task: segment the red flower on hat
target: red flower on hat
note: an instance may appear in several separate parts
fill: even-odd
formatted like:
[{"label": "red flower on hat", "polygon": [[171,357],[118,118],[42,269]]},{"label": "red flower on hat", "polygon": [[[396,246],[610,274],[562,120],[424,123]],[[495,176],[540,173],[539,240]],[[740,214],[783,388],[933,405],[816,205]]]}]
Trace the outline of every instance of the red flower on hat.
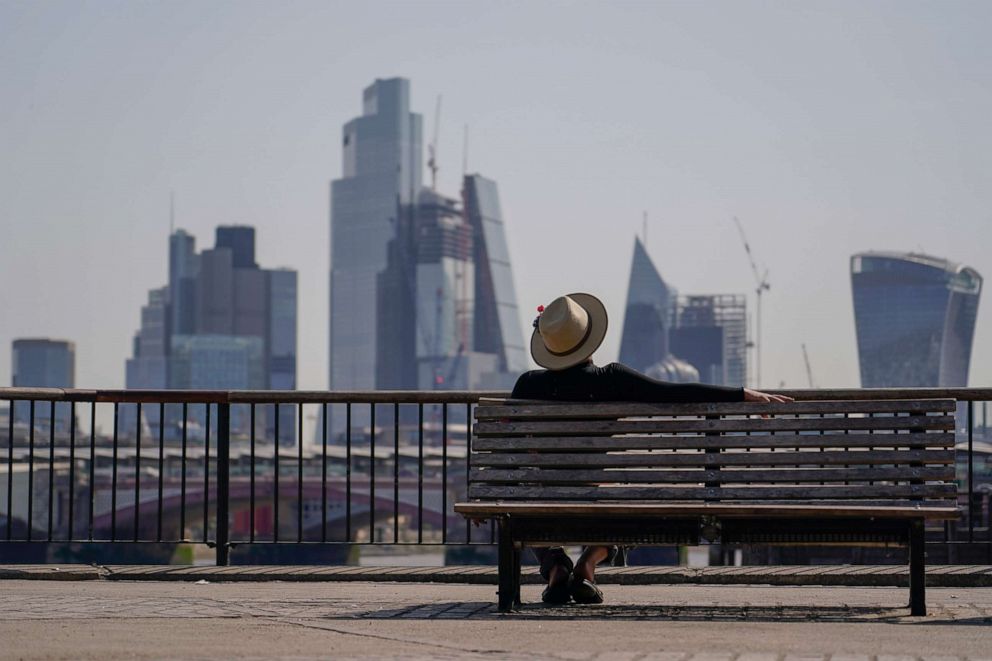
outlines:
[{"label": "red flower on hat", "polygon": [[533,325],[534,329],[538,328],[539,321],[541,314],[544,310],[545,309],[543,305],[539,305],[537,308],[538,316],[534,318]]}]

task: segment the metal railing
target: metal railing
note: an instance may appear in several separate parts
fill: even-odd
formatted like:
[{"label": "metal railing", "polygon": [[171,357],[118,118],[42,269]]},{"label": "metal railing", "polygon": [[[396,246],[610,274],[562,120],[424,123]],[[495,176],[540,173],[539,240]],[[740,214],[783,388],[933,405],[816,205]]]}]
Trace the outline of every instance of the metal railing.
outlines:
[{"label": "metal railing", "polygon": [[[257,548],[269,545],[324,548],[356,545],[488,545],[495,542],[493,527],[476,530],[453,512],[453,503],[466,493],[473,405],[482,397],[506,397],[506,392],[452,391],[157,391],[0,388],[0,555],[6,544],[75,544],[79,543],[200,544],[215,548],[217,564],[228,565],[232,548]],[[928,532],[928,549],[946,561],[992,562],[989,495],[992,490],[992,441],[987,416],[992,388],[951,389],[838,389],[777,391],[802,399],[853,399],[954,398],[959,401],[958,480],[962,520]]]}]

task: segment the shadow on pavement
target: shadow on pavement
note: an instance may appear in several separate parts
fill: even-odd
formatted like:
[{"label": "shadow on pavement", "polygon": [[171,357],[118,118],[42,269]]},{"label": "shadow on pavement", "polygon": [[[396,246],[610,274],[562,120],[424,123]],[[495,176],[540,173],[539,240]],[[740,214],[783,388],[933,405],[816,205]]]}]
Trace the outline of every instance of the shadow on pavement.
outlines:
[{"label": "shadow on pavement", "polygon": [[992,618],[972,611],[958,615],[948,609],[932,609],[928,617],[911,617],[908,607],[898,608],[874,606],[839,606],[753,605],[739,606],[687,605],[571,605],[550,607],[539,604],[524,604],[519,610],[506,614],[500,614],[492,602],[442,602],[407,607],[400,609],[388,609],[366,612],[358,617],[369,619],[402,619],[407,620],[450,619],[497,620],[503,619],[556,621],[567,620],[626,620],[713,621],[806,622],[918,624],[935,625],[974,625],[987,626],[992,624]]}]

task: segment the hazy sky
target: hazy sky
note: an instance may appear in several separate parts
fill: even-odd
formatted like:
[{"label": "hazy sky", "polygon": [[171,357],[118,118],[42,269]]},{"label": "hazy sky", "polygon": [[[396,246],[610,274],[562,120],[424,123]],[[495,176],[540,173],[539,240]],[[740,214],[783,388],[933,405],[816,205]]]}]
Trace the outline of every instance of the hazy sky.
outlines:
[{"label": "hazy sky", "polygon": [[[199,248],[212,246],[216,224],[256,225],[260,264],[296,268],[300,275],[300,388],[326,388],[329,181],[341,175],[340,126],[361,111],[361,90],[377,77],[407,76],[429,137],[436,95],[444,95],[440,135],[440,188],[456,196],[461,174],[463,125],[469,124],[469,168],[499,181],[523,324],[527,329],[535,307],[566,291],[587,290],[605,298],[613,323],[599,361],[616,359],[633,239],[649,212],[647,246],[664,278],[682,293],[753,292],[753,279],[731,217],[740,217],[772,285],[764,304],[765,385],[806,386],[801,344],[806,343],[818,386],[857,386],[858,372],[848,268],[851,253],[870,249],[921,250],[967,264],[992,278],[992,3],[986,2],[440,2],[0,2],[0,384],[10,384],[10,340],[21,336],[71,338],[77,345],[77,387],[124,387],[124,365],[148,290],[166,283],[169,192],[176,193],[176,225],[196,234]],[[970,385],[992,384],[992,313],[987,299],[980,306]]]}]

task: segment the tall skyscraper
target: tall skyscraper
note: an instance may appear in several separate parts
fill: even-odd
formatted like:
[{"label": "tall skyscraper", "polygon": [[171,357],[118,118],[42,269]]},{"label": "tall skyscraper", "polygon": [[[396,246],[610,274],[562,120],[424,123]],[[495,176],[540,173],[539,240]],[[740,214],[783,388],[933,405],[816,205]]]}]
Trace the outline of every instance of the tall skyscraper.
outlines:
[{"label": "tall skyscraper", "polygon": [[[409,111],[409,82],[402,79],[378,80],[364,91],[364,114],[344,126],[344,175],[332,182],[331,225],[330,385],[332,389],[406,389],[507,388],[527,363],[496,183],[478,175],[465,176],[461,201],[422,186],[421,116]],[[353,412],[352,424],[365,425],[364,412]],[[333,431],[340,432],[340,421],[331,421]]]},{"label": "tall skyscraper", "polygon": [[520,318],[503,218],[496,182],[479,175],[466,175],[463,182],[463,202],[465,215],[472,229],[474,238],[474,350],[497,355],[497,372],[514,377],[528,368],[528,351],[521,329]]},{"label": "tall skyscraper", "polygon": [[378,275],[387,268],[388,243],[397,237],[400,209],[414,202],[422,186],[421,115],[409,112],[410,83],[402,77],[376,81],[363,91],[363,115],[348,122],[343,129],[343,176],[331,183],[330,354],[329,384],[332,390],[375,389],[377,373],[377,337],[382,328],[377,300]]},{"label": "tall skyscraper", "polygon": [[974,330],[983,278],[973,269],[939,258],[916,253],[866,252],[851,256],[851,273],[854,310],[862,387],[950,387],[967,385]]},{"label": "tall skyscraper", "polygon": [[248,226],[222,226],[217,228],[215,244],[217,248],[229,248],[232,254],[233,266],[237,268],[254,269],[258,268],[255,258],[255,228]]},{"label": "tall skyscraper", "polygon": [[[71,341],[31,338],[14,340],[12,344],[12,387],[74,388],[75,380],[75,345]],[[71,416],[69,403],[56,403],[55,420],[55,430],[64,432],[68,430]],[[36,403],[34,420],[36,427],[48,428],[52,420],[51,407],[46,402]],[[15,422],[26,423],[30,421],[30,408],[22,402],[15,410]]]},{"label": "tall skyscraper", "polygon": [[[149,303],[142,308],[141,326],[135,337],[132,357],[127,362],[127,388],[230,389],[292,389],[296,388],[297,272],[285,269],[268,270],[259,268],[255,260],[254,228],[238,226],[217,227],[215,247],[196,253],[194,238],[181,229],[171,234],[169,244],[169,285],[149,292]],[[280,441],[291,444],[295,439],[295,420],[288,406],[280,419]],[[121,429],[127,434],[136,429],[135,407],[125,407],[121,413]],[[159,424],[157,406],[143,409],[144,424],[156,430]],[[255,420],[271,436],[274,432],[274,418],[261,410]],[[245,432],[247,423],[238,411],[232,411],[232,431]],[[165,421],[170,438],[179,428],[171,417]],[[199,409],[190,415],[200,416]]]},{"label": "tall skyscraper", "polygon": [[639,238],[635,238],[619,357],[620,362],[643,372],[667,357],[669,353],[668,332],[671,324],[675,294],[663,280]]}]

